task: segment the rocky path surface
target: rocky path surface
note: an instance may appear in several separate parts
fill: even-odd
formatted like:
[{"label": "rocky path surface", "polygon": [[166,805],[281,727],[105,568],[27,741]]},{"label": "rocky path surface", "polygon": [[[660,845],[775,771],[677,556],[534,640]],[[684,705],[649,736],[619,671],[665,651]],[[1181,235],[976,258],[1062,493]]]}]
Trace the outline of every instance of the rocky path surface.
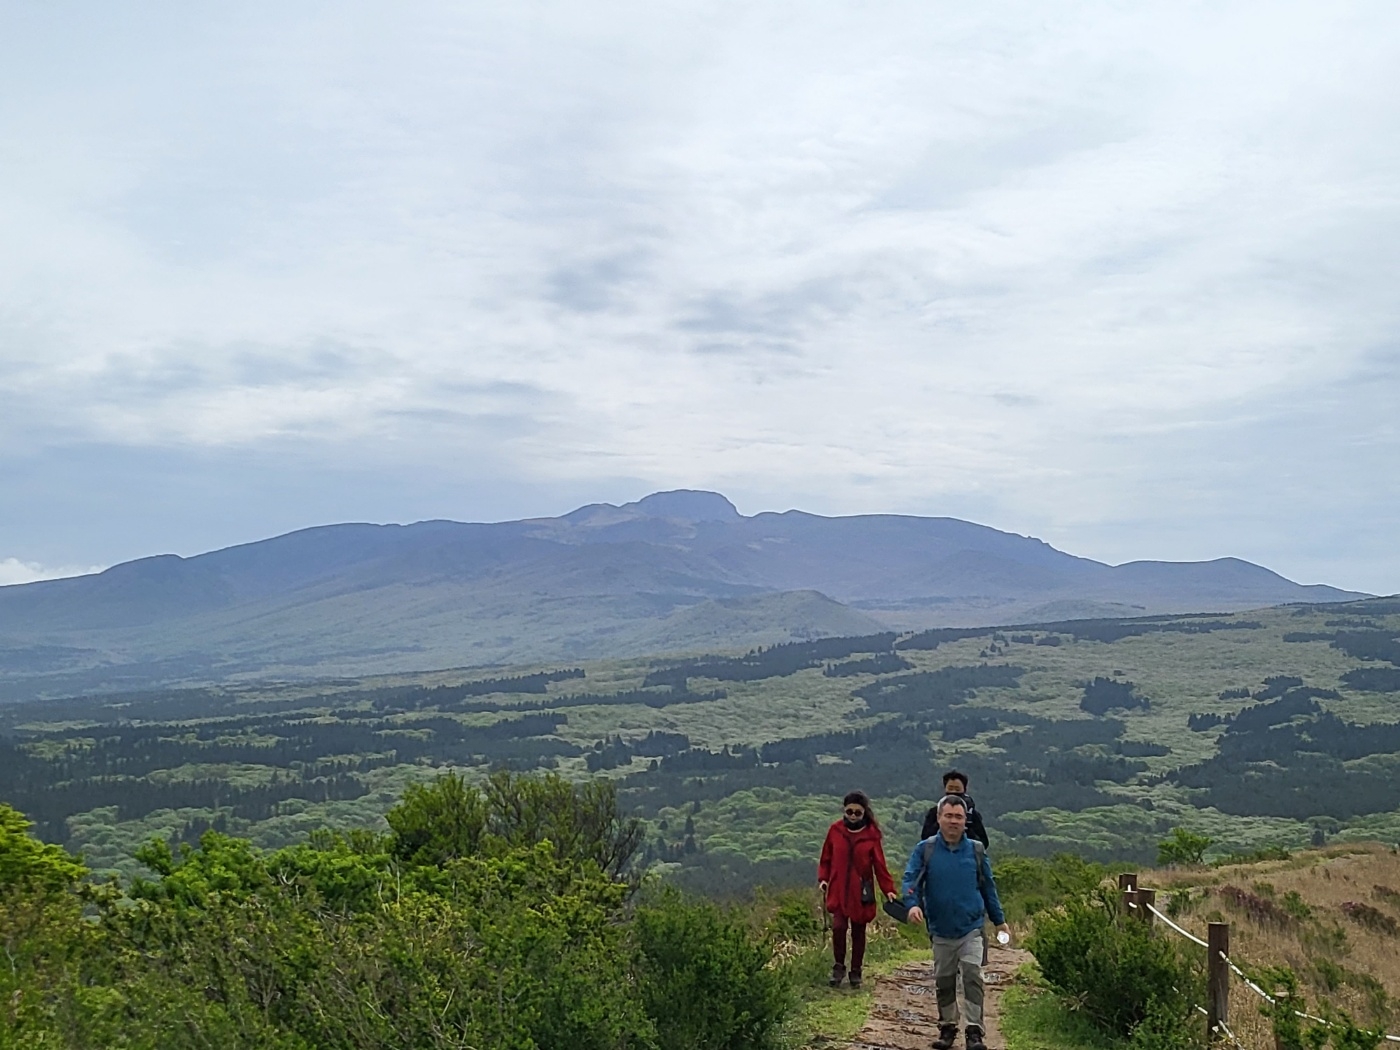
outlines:
[{"label": "rocky path surface", "polygon": [[[866,1024],[849,1046],[849,1050],[928,1050],[937,1035],[937,1010],[931,959],[927,962],[906,964],[887,976],[878,978],[874,991],[874,1003]],[[999,1023],[1001,993],[1020,967],[1032,959],[1030,953],[1021,949],[992,946],[985,971],[986,997],[984,1018],[988,1050],[1005,1050]],[[963,1046],[961,1035],[956,1050]]]}]

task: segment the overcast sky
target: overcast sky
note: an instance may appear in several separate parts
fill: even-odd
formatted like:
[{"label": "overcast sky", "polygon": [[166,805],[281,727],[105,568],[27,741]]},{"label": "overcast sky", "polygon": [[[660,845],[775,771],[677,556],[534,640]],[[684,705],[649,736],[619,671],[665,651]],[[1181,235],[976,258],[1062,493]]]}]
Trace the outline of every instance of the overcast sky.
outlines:
[{"label": "overcast sky", "polygon": [[188,554],[329,521],[501,520],[682,486],[721,489],[746,513],[795,507],[821,513],[898,512],[966,517],[1107,561],[1248,557],[1298,580],[1390,593],[1400,580],[1400,4],[1376,3],[595,3],[48,3],[0,5],[0,582],[18,582],[160,552]]}]

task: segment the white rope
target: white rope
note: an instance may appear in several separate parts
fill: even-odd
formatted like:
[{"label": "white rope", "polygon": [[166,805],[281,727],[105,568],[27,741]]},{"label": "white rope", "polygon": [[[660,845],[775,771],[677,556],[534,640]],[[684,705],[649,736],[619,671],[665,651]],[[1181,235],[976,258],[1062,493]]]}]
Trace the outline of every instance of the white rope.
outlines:
[{"label": "white rope", "polygon": [[1218,953],[1220,957],[1234,974],[1251,990],[1271,1004],[1275,1003],[1276,999],[1270,995],[1254,982],[1222,951]]},{"label": "white rope", "polygon": [[[1241,969],[1223,952],[1219,952],[1220,957],[1248,988],[1267,1001],[1272,1004],[1277,1004],[1277,999],[1266,992],[1257,984],[1247,977]],[[1334,1023],[1324,1018],[1309,1014],[1303,1011],[1296,1010],[1292,1012],[1297,1016],[1332,1028]],[[1382,1037],[1385,1041],[1400,1043],[1400,1036],[1385,1033]]]},{"label": "white rope", "polygon": [[[1250,978],[1221,950],[1218,954],[1232,972],[1251,990],[1273,1005],[1277,1001]],[[1162,921],[1173,930],[1196,944],[1209,950],[1208,942],[1192,934],[1177,924],[1151,904],[1145,904],[1147,910]],[[1296,1016],[1333,1028],[1333,1022],[1298,1010],[1293,1010]],[[1238,1046],[1243,1046],[1223,1022],[1218,1022],[1219,1027]],[[1381,1037],[1385,1042],[1400,1043],[1400,1035],[1385,1034]],[[1207,1009],[1195,1004],[1194,1009],[1204,1015],[1209,1016]],[[1135,902],[1127,902],[1130,909],[1139,907]]]},{"label": "white rope", "polygon": [[1151,904],[1145,905],[1151,913],[1168,925],[1172,929],[1201,947],[1209,947],[1208,943],[1178,925]]}]

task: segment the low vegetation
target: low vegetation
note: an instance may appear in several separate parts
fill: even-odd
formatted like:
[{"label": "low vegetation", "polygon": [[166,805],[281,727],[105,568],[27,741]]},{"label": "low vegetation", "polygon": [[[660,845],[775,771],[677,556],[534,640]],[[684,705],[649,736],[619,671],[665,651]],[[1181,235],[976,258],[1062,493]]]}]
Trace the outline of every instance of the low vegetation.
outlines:
[{"label": "low vegetation", "polygon": [[0,935],[9,965],[0,969],[0,1046],[227,1048],[534,1047],[760,1050],[777,1044],[794,1006],[791,969],[775,956],[775,939],[752,926],[749,913],[683,897],[674,890],[641,888],[626,876],[635,846],[632,826],[618,815],[610,789],[575,789],[556,777],[518,779],[505,774],[479,792],[452,775],[414,792],[390,812],[391,833],[323,836],[270,854],[214,830],[177,852],[155,839],[138,856],[151,874],[126,887],[83,881],[84,869],[62,850],[31,838],[27,822],[8,807],[0,807]]}]

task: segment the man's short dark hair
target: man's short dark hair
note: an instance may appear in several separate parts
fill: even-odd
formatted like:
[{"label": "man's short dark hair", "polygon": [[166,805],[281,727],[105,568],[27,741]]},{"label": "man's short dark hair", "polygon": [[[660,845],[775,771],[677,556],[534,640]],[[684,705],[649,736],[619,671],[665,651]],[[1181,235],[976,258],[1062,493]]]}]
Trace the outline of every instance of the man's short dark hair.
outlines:
[{"label": "man's short dark hair", "polygon": [[939,815],[947,808],[954,806],[962,808],[966,814],[968,809],[966,801],[961,795],[953,794],[943,795],[938,802],[936,808]]},{"label": "man's short dark hair", "polygon": [[965,788],[971,783],[966,773],[953,769],[943,774],[942,778],[942,782],[945,787],[950,780],[956,779],[960,781]]}]

